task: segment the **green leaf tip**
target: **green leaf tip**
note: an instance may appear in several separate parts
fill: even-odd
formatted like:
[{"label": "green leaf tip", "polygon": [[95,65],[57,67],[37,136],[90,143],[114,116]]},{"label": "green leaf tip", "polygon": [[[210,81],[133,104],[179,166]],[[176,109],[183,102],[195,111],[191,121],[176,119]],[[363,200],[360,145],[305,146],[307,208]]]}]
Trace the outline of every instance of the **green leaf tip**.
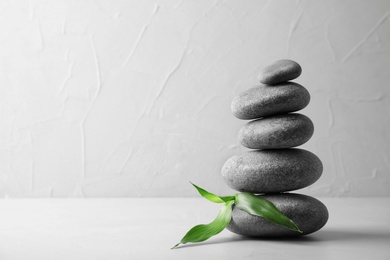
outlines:
[{"label": "green leaf tip", "polygon": [[180,244],[184,244],[190,242],[201,242],[206,240],[213,236],[218,234],[230,223],[232,210],[232,206],[235,201],[227,201],[224,205],[217,216],[215,220],[208,224],[202,224],[195,226],[188,231],[178,244],[170,249],[176,249]]},{"label": "green leaf tip", "polygon": [[218,196],[214,194],[203,189],[191,182],[190,182],[197,190],[201,196],[212,202],[217,203],[223,203],[231,201],[235,199],[235,196]]},{"label": "green leaf tip", "polygon": [[171,250],[177,248],[180,244],[180,242],[178,243],[174,246],[171,248]]}]

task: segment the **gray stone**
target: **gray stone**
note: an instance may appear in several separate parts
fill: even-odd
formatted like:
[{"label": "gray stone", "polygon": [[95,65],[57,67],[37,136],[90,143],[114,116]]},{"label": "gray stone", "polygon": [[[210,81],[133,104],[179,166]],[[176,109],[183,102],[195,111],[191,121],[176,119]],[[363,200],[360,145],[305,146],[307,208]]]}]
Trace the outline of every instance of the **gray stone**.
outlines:
[{"label": "gray stone", "polygon": [[313,134],[314,130],[314,126],[311,120],[307,117],[301,114],[284,114],[251,121],[241,128],[238,135],[240,143],[247,148],[258,149],[274,149],[295,147],[301,145],[309,140]]},{"label": "gray stone", "polygon": [[258,78],[261,83],[269,85],[272,85],[292,80],[300,76],[302,69],[300,65],[296,62],[291,60],[284,59],[286,60],[280,60],[275,62],[263,69]]},{"label": "gray stone", "polygon": [[318,200],[312,197],[300,194],[286,193],[276,194],[260,196],[270,201],[284,214],[293,220],[293,221],[303,233],[295,232],[257,216],[254,216],[241,210],[234,206],[233,205],[232,217],[231,221],[227,228],[229,231],[246,236],[265,237],[286,237],[306,235],[317,231],[323,227],[326,223],[329,215],[326,206]]},{"label": "gray stone", "polygon": [[221,171],[224,181],[232,188],[238,191],[246,191],[256,193],[271,193],[289,191],[303,188],[309,186],[319,179],[322,173],[323,167],[319,158],[311,152],[302,149],[293,148],[289,149],[263,150],[250,151],[234,156],[227,160],[223,166]]},{"label": "gray stone", "polygon": [[288,82],[273,86],[261,85],[253,87],[243,92],[234,98],[231,105],[232,112],[238,119],[254,119],[297,111],[302,109],[308,105],[310,101],[310,93],[302,86],[292,82]]}]

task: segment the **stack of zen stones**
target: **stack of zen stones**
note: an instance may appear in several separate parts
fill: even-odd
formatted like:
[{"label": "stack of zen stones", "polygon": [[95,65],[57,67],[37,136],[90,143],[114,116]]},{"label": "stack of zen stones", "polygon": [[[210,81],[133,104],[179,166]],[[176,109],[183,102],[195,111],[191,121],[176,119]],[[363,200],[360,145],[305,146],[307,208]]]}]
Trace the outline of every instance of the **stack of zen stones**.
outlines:
[{"label": "stack of zen stones", "polygon": [[303,144],[309,140],[313,134],[314,128],[312,121],[304,115],[296,113],[291,113],[302,109],[307,106],[310,100],[310,95],[305,87],[289,81],[298,77],[302,70],[299,64],[290,60],[280,60],[265,68],[258,78],[261,84],[243,92],[234,98],[231,106],[233,114],[239,119],[252,120],[241,128],[239,135],[240,143],[247,148],[254,149],[235,156],[226,161],[222,169],[222,175],[226,183],[232,188],[241,192],[251,192],[272,202],[280,211],[293,220],[303,233],[295,232],[264,219],[242,211],[236,207],[233,208],[232,219],[228,227],[230,231],[241,235],[261,237],[277,237],[305,235],[315,232],[324,226],[328,219],[328,211],[324,204],[310,196],[288,192],[309,186],[319,179],[324,169],[319,158],[311,152],[302,149],[292,148]]}]

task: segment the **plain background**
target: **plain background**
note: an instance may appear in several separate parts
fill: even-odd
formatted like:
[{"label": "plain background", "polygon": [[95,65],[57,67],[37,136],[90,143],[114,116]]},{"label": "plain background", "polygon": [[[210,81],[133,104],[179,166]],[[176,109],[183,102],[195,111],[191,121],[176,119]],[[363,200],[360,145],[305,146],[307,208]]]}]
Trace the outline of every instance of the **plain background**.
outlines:
[{"label": "plain background", "polygon": [[230,104],[234,96],[257,83],[257,76],[261,68],[279,59],[289,58],[301,63],[304,73],[296,80],[311,92],[311,103],[301,112],[311,118],[315,126],[315,132],[311,140],[301,147],[318,155],[324,163],[323,177],[311,186],[299,191],[310,195],[328,197],[390,196],[390,86],[390,0],[362,1],[204,1],[0,1],[0,197],[183,197],[198,196],[189,181],[221,195],[234,193],[223,181],[219,171],[229,157],[247,150],[238,144],[237,133],[246,122],[235,118],[230,112]]}]

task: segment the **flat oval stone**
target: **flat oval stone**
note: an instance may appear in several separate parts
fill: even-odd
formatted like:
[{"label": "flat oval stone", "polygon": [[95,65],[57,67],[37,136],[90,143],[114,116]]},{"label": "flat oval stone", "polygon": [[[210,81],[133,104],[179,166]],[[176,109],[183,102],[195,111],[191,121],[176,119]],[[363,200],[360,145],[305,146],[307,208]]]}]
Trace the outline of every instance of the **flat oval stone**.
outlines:
[{"label": "flat oval stone", "polygon": [[322,202],[312,197],[306,195],[290,193],[284,193],[280,194],[276,194],[260,196],[272,202],[279,210],[293,221],[303,233],[295,232],[257,216],[254,216],[241,210],[234,206],[233,205],[232,218],[227,228],[229,231],[242,235],[260,237],[286,237],[306,235],[317,231],[323,227],[327,222],[329,215],[327,208]]},{"label": "flat oval stone", "polygon": [[306,142],[312,137],[314,130],[314,126],[311,120],[303,114],[284,114],[251,121],[241,128],[238,135],[240,143],[247,148],[258,149],[275,149],[295,147],[301,145]]},{"label": "flat oval stone", "polygon": [[302,109],[308,105],[310,101],[310,95],[306,88],[296,83],[288,82],[273,86],[261,85],[253,87],[243,92],[234,98],[231,105],[231,110],[236,117],[240,119],[254,119],[297,111]]},{"label": "flat oval stone", "polygon": [[272,85],[292,80],[300,76],[302,69],[300,65],[296,62],[288,59],[283,59],[285,60],[280,60],[273,63],[262,70],[258,78],[261,83],[269,85]]},{"label": "flat oval stone", "polygon": [[238,191],[246,191],[254,193],[272,193],[288,191],[300,189],[309,186],[318,180],[322,174],[323,166],[319,158],[311,152],[302,149],[293,148],[289,149],[263,150],[250,151],[234,156],[227,160],[223,166],[221,171],[224,181],[232,188]]}]

